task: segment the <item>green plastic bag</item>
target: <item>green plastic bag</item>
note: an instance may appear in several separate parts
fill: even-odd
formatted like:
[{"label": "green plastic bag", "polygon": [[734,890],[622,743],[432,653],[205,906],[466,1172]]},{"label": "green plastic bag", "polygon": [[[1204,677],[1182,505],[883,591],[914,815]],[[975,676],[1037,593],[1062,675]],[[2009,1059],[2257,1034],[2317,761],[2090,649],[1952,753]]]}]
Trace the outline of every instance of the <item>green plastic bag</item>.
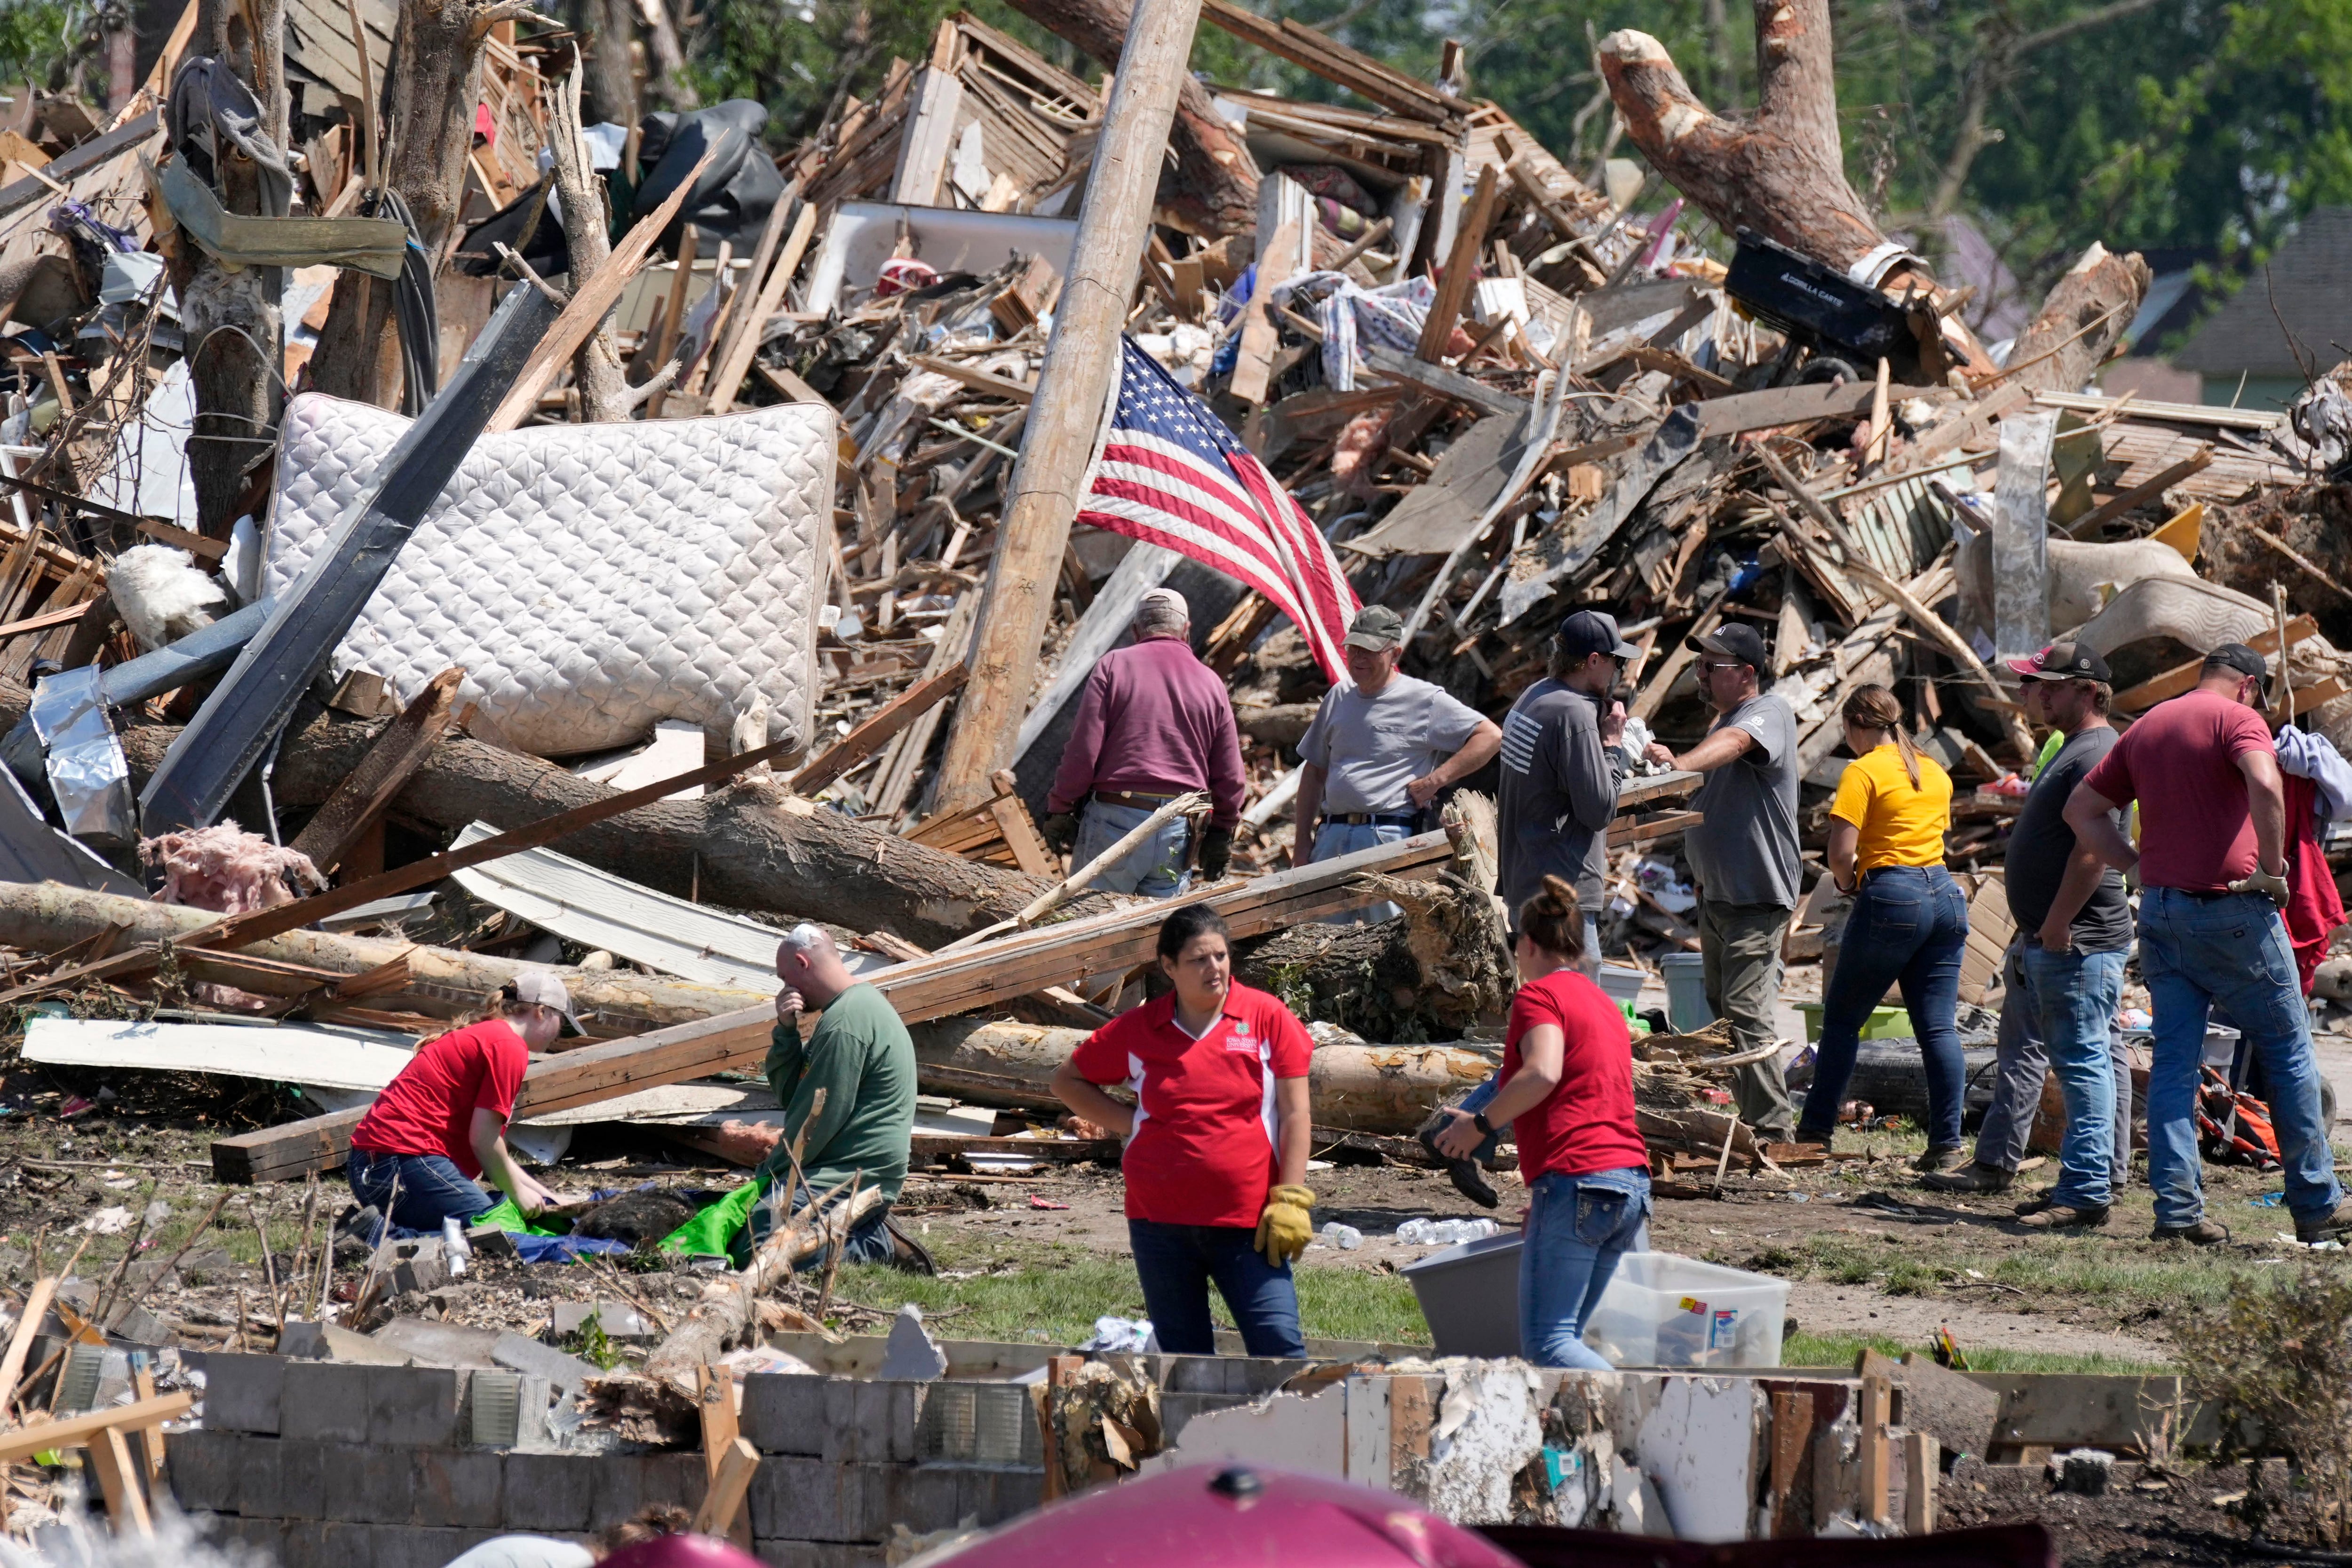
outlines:
[{"label": "green plastic bag", "polygon": [[559,1230],[540,1227],[524,1218],[511,1198],[508,1197],[468,1223],[472,1227],[487,1225],[509,1232],[545,1237],[568,1235],[568,1229]]},{"label": "green plastic bag", "polygon": [[771,1186],[771,1176],[764,1171],[700,1210],[697,1215],[659,1242],[659,1249],[691,1256],[729,1256],[730,1243],[747,1227],[751,1209]]}]

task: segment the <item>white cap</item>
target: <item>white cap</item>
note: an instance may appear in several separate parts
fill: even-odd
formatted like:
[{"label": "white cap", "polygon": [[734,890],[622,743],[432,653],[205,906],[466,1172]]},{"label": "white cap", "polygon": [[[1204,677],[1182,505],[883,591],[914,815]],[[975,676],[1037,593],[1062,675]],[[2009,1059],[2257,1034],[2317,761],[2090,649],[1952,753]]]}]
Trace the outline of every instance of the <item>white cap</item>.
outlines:
[{"label": "white cap", "polygon": [[567,988],[552,975],[535,970],[526,970],[520,973],[509,983],[519,1000],[524,1003],[547,1007],[557,1012],[575,1033],[584,1034],[584,1029],[573,1013]]},{"label": "white cap", "polygon": [[1165,607],[1188,622],[1191,619],[1188,602],[1179,591],[1163,587],[1156,587],[1146,591],[1139,601],[1137,612],[1139,616],[1156,608]]}]

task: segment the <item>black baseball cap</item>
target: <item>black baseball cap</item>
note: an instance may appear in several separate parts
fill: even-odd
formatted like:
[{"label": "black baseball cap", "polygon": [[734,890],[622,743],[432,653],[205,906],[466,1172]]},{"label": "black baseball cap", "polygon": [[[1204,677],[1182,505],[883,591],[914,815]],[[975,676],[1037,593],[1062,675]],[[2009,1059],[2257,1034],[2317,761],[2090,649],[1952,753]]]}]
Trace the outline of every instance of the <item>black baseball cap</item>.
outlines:
[{"label": "black baseball cap", "polygon": [[1686,638],[1685,646],[1691,652],[1713,653],[1749,665],[1760,674],[1769,673],[1771,664],[1761,637],[1752,627],[1741,622],[1731,622],[1704,635]]},{"label": "black baseball cap", "polygon": [[1560,623],[1558,634],[1563,651],[1579,660],[1595,653],[1608,654],[1622,660],[1638,656],[1641,650],[1624,640],[1612,615],[1597,611],[1582,610],[1569,614]]},{"label": "black baseball cap", "polygon": [[2035,655],[2006,661],[2010,669],[2025,679],[2053,681],[2084,679],[2112,685],[2112,674],[2105,661],[2089,646],[2070,641],[2049,644]]},{"label": "black baseball cap", "polygon": [[2267,703],[2270,695],[2270,678],[2264,658],[2246,644],[2233,643],[2221,645],[2207,653],[2200,676],[2217,673],[2225,668],[2261,680],[2263,699]]}]

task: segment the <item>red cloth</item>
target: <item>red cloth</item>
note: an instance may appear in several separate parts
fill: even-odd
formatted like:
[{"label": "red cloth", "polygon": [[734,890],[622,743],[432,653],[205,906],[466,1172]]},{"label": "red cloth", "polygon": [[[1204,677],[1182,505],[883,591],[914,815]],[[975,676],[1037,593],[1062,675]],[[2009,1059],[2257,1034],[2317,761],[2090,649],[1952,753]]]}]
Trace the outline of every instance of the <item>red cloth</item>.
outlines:
[{"label": "red cloth", "polygon": [[1519,1113],[1511,1125],[1525,1181],[1550,1174],[1578,1175],[1648,1166],[1648,1151],[1636,1125],[1629,1026],[1622,1012],[1591,979],[1565,968],[1518,989],[1509,1017],[1502,1075],[1505,1084],[1521,1069],[1521,1038],[1539,1024],[1559,1027],[1565,1037],[1561,1079],[1549,1095],[1532,1109]]},{"label": "red cloth", "polygon": [[526,1043],[506,1020],[493,1019],[446,1033],[425,1044],[373,1103],[352,1134],[352,1145],[375,1154],[446,1155],[469,1178],[483,1174],[469,1142],[472,1113],[477,1108],[491,1110],[503,1124],[511,1114],[529,1061]]},{"label": "red cloth", "polygon": [[2235,759],[2248,751],[2274,756],[2274,745],[2262,715],[2215,693],[2195,690],[2158,705],[2131,725],[2083,783],[2117,806],[2138,800],[2141,824],[2139,873],[2144,885],[2216,893],[2257,870],[2257,853],[2245,783]]},{"label": "red cloth", "polygon": [[1047,802],[1050,812],[1074,811],[1090,791],[1174,794],[1205,789],[1213,798],[1213,821],[1229,827],[1238,822],[1244,799],[1244,777],[1234,712],[1225,686],[1181,638],[1154,637],[1107,654],[1091,672]]},{"label": "red cloth", "polygon": [[1313,1046],[1305,1028],[1275,996],[1235,983],[1231,987],[1221,1017],[1198,1041],[1175,1024],[1173,993],[1142,1004],[1097,1029],[1072,1055],[1080,1074],[1097,1084],[1125,1083],[1139,1094],[1136,1124],[1123,1155],[1127,1216],[1168,1225],[1255,1227],[1276,1176],[1275,1081],[1307,1075]]},{"label": "red cloth", "polygon": [[2296,960],[2301,990],[2306,998],[2312,994],[2316,969],[2326,956],[2334,931],[2347,923],[2347,913],[2317,833],[2317,784],[2311,779],[2286,773],[2284,777],[2285,810],[2291,836],[2287,857],[2291,895],[2284,917]]}]

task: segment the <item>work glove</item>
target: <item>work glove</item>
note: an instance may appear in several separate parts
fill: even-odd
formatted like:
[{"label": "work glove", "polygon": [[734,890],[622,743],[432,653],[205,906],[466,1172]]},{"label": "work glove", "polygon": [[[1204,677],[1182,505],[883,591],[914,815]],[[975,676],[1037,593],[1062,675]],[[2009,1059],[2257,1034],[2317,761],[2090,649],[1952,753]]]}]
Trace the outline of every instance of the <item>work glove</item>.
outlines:
[{"label": "work glove", "polygon": [[1277,1268],[1304,1252],[1313,1235],[1310,1209],[1316,1198],[1310,1189],[1297,1185],[1277,1185],[1271,1189],[1256,1228],[1255,1245],[1264,1255],[1269,1266]]},{"label": "work glove", "polygon": [[1203,829],[1201,838],[1199,858],[1201,871],[1208,881],[1213,882],[1223,878],[1228,869],[1234,836],[1234,828],[1212,824]]},{"label": "work glove", "polygon": [[1079,831],[1079,819],[1075,812],[1063,812],[1050,815],[1042,825],[1042,834],[1055,852],[1066,854],[1071,852]]},{"label": "work glove", "polygon": [[2229,891],[2233,894],[2259,893],[2271,899],[2273,904],[2282,909],[2290,902],[2291,888],[2284,876],[2266,873],[2258,868],[2249,876],[2229,884]]}]

